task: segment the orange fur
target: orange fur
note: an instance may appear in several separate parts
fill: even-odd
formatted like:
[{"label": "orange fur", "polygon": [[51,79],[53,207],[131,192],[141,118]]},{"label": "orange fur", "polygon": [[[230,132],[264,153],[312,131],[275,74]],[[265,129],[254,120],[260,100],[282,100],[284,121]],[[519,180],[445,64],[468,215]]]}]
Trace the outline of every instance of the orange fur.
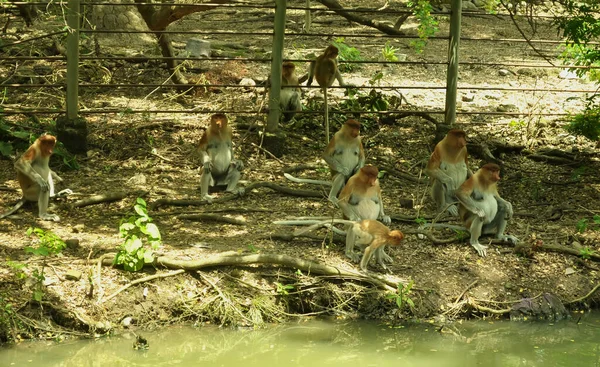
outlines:
[{"label": "orange fur", "polygon": [[[365,156],[362,141],[359,135],[360,133],[360,122],[352,119],[349,119],[332,138],[326,148],[324,154],[332,156],[336,149],[340,145],[344,145],[345,149],[354,147],[358,144],[359,152],[359,157],[364,161]],[[330,166],[333,174],[337,173],[334,167]]]},{"label": "orange fur", "polygon": [[199,150],[204,151],[208,148],[209,141],[215,139],[221,141],[226,139],[231,140],[232,138],[232,129],[228,125],[228,121],[227,117],[223,114],[218,113],[211,116],[210,124],[208,128],[204,133],[199,143]]},{"label": "orange fur", "polygon": [[381,191],[377,177],[378,175],[378,168],[368,165],[361,168],[358,173],[350,178],[340,194],[340,201],[348,202],[352,194],[356,194],[362,197],[370,198],[376,195],[380,195]]},{"label": "orange fur", "polygon": [[466,134],[463,130],[455,129],[451,129],[447,134],[435,147],[428,163],[427,168],[429,170],[439,169],[442,161],[453,164],[463,161],[468,165],[468,156],[466,146]]}]

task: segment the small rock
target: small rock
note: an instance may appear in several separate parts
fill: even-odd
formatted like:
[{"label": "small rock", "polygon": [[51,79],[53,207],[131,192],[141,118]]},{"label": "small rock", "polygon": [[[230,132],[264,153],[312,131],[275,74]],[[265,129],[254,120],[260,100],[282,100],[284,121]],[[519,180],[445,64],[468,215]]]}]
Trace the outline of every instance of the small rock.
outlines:
[{"label": "small rock", "polygon": [[567,69],[563,69],[559,74],[559,78],[564,79],[579,79],[579,78],[576,73]]},{"label": "small rock", "polygon": [[400,205],[402,208],[411,209],[414,207],[414,203],[412,199],[400,199]]},{"label": "small rock", "polygon": [[76,233],[81,233],[85,229],[85,225],[83,224],[78,224],[74,226],[73,227],[73,232]]},{"label": "small rock", "polygon": [[475,95],[471,93],[467,93],[469,94],[464,94],[462,97],[462,101],[465,102],[470,102],[474,101]]},{"label": "small rock", "polygon": [[206,58],[210,57],[210,52],[211,54],[210,47],[211,49],[210,41],[196,38],[192,38],[187,41],[185,50],[189,53],[190,56],[195,57],[206,57]]},{"label": "small rock", "polygon": [[566,275],[570,275],[575,273],[576,272],[573,268],[569,267],[567,269],[566,267],[565,274]]},{"label": "small rock", "polygon": [[138,186],[145,185],[147,181],[146,177],[145,175],[140,173],[141,174],[137,174],[128,179],[127,182],[128,184],[134,186]]},{"label": "small rock", "polygon": [[249,78],[242,78],[242,79],[239,83],[240,86],[256,86],[256,82],[253,79]]},{"label": "small rock", "polygon": [[500,76],[506,76],[510,74],[510,71],[505,69],[501,69],[497,71]]},{"label": "small rock", "polygon": [[470,1],[464,1],[463,0],[462,5],[463,10],[476,10],[478,9],[477,6]]},{"label": "small rock", "polygon": [[68,249],[76,249],[80,248],[80,240],[75,238],[71,239],[69,239],[65,240],[65,243]]},{"label": "small rock", "polygon": [[515,105],[511,104],[501,104],[495,109],[499,112],[511,112],[518,111],[518,109]]},{"label": "small rock", "polygon": [[128,328],[130,327],[135,323],[135,319],[133,317],[127,316],[129,317],[125,317],[121,322],[121,324],[124,328]]},{"label": "small rock", "polygon": [[82,275],[82,274],[80,271],[72,269],[69,269],[65,275],[65,279],[69,280],[73,280],[76,281],[81,279]]}]

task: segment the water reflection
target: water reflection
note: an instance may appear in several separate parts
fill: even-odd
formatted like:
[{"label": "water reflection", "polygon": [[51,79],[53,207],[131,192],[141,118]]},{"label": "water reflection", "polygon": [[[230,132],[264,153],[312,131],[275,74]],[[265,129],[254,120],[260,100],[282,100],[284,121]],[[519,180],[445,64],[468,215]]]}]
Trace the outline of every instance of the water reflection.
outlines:
[{"label": "water reflection", "polygon": [[134,336],[129,334],[92,341],[73,341],[61,343],[34,342],[0,350],[0,366],[71,367],[136,366],[215,366],[234,367],[306,366],[310,367],[329,366],[400,366],[404,367],[455,366],[484,366],[488,367],[539,366],[600,367],[600,315],[588,315],[579,326],[570,320],[553,324],[497,322],[471,322],[444,327],[441,333],[429,325],[413,325],[395,328],[368,322],[331,322],[315,321],[276,326],[263,330],[232,330],[213,327],[172,327],[141,334],[149,341],[150,349],[146,351],[133,350]]}]

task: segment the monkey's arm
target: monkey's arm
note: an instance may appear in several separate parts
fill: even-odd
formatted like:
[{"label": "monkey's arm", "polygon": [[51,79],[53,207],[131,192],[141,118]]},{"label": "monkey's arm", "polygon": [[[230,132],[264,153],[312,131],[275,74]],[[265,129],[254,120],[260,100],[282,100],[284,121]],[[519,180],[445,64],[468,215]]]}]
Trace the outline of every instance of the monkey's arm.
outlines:
[{"label": "monkey's arm", "polygon": [[63,181],[64,180],[53,171],[51,169],[50,173],[52,177],[52,178],[55,182],[59,183]]},{"label": "monkey's arm", "polygon": [[513,208],[511,203],[507,201],[500,197],[498,193],[497,193],[494,195],[499,204],[500,205],[504,206],[506,208],[507,218],[505,219],[511,219],[514,213],[513,212]]},{"label": "monkey's arm", "polygon": [[42,192],[45,192],[49,190],[49,185],[47,181],[48,178],[45,179],[39,174],[34,170],[31,164],[31,161],[21,156],[14,165],[15,169],[26,176],[38,185],[39,185]]},{"label": "monkey's arm", "polygon": [[345,83],[342,77],[336,62],[335,75],[335,76],[340,86],[345,86]]},{"label": "monkey's arm", "polygon": [[454,192],[458,200],[467,210],[481,218],[485,217],[485,213],[477,204],[475,200],[471,196],[473,190],[469,186],[464,184],[468,183],[473,179],[469,179],[458,189]]},{"label": "monkey's arm", "polygon": [[315,65],[315,61],[311,61],[309,68],[307,84],[305,85],[310,86],[311,86],[313,80],[314,74]]},{"label": "monkey's arm", "polygon": [[388,225],[391,223],[391,219],[389,216],[385,215],[383,205],[382,197],[381,192],[378,193],[379,205],[379,209],[380,207],[379,214],[379,218],[384,224]]}]

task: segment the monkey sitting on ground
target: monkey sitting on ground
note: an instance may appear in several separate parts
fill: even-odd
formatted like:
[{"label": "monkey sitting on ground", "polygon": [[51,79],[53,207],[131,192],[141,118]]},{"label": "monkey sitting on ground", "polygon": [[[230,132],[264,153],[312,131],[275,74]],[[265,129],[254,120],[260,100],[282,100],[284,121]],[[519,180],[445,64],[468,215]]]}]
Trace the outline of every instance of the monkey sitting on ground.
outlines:
[{"label": "monkey sitting on ground", "polygon": [[240,195],[244,193],[244,188],[236,188],[238,182],[241,176],[241,171],[243,168],[243,163],[233,158],[232,131],[228,124],[227,117],[223,114],[215,114],[211,116],[210,125],[200,140],[199,149],[202,161],[201,187],[200,187],[202,199],[212,203],[213,197],[208,194],[209,186],[226,185],[226,191]]},{"label": "monkey sitting on ground", "polygon": [[[15,168],[17,172],[17,179],[22,190],[23,196],[21,200],[10,210],[0,215],[0,219],[8,216],[14,213],[27,201],[38,203],[39,218],[43,220],[54,221],[60,221],[59,215],[53,214],[47,212],[50,197],[55,197],[54,181],[59,182],[64,181],[56,173],[49,168],[49,161],[56,144],[56,137],[46,134],[39,137],[15,163]],[[58,193],[57,196],[69,195],[73,192],[67,188]]]},{"label": "monkey sitting on ground", "polygon": [[497,190],[497,183],[500,179],[499,173],[501,168],[497,165],[492,163],[488,163],[483,166],[456,190],[456,195],[460,203],[459,208],[459,215],[465,227],[469,229],[470,235],[470,243],[476,250],[480,256],[485,257],[487,253],[487,246],[479,244],[479,237],[483,234],[494,234],[497,239],[511,242],[516,244],[518,240],[513,236],[504,234],[507,223],[513,216],[513,209],[511,203],[501,198]]},{"label": "monkey sitting on ground", "polygon": [[[467,178],[472,175],[468,168],[468,163],[466,134],[463,130],[453,129],[448,132],[445,138],[440,141],[436,146],[431,156],[425,172],[431,178],[432,184],[431,192],[433,200],[437,204],[437,208],[440,212],[445,209],[447,205],[457,201],[454,193]],[[453,216],[458,216],[458,209],[456,205],[452,204],[447,209],[448,213]]]}]

